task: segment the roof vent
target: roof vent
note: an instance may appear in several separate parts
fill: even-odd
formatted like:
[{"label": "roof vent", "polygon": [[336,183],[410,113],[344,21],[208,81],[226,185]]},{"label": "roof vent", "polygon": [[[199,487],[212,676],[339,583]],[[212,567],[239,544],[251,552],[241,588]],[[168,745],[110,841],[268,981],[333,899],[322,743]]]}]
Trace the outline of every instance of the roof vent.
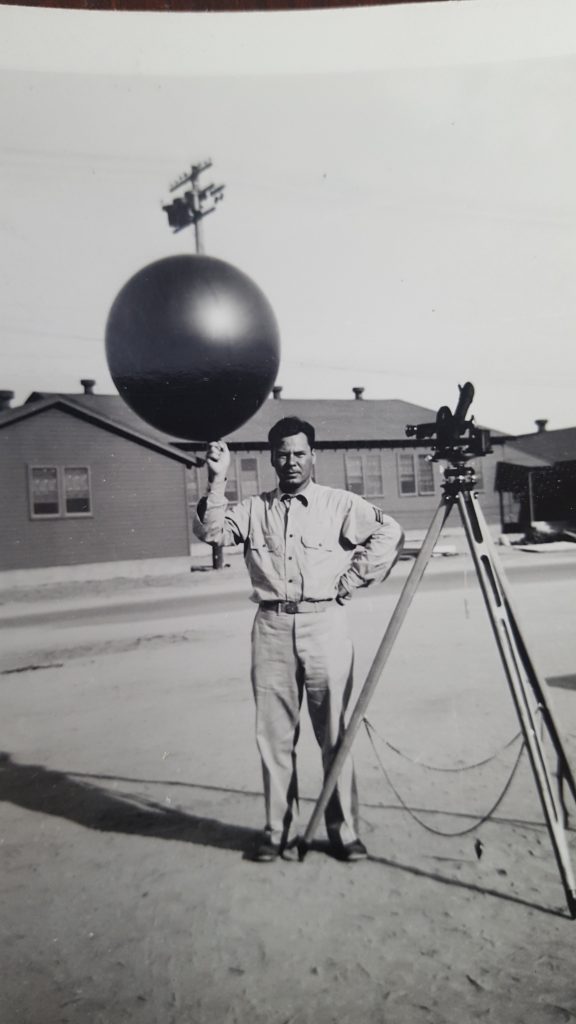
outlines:
[{"label": "roof vent", "polygon": [[537,429],[537,433],[541,433],[545,432],[548,424],[548,419],[536,419],[535,422]]},{"label": "roof vent", "polygon": [[94,388],[96,384],[96,381],[92,379],[81,379],[80,382],[84,390],[84,394],[88,395],[92,395],[94,392]]},{"label": "roof vent", "polygon": [[364,387],[353,387],[352,389],[356,400],[362,400],[365,389]]},{"label": "roof vent", "polygon": [[282,390],[283,390],[282,386],[274,386],[272,390],[273,398],[276,400],[281,400],[282,396]]},{"label": "roof vent", "polygon": [[11,403],[14,397],[14,392],[10,390],[0,390],[0,412],[4,411],[10,408]]}]

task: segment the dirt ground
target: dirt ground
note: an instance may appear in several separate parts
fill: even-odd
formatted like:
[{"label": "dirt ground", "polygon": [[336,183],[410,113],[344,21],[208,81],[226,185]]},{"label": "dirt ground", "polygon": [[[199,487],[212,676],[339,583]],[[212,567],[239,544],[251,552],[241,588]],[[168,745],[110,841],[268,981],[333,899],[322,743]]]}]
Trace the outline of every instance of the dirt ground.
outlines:
[{"label": "dirt ground", "polygon": [[[519,752],[517,721],[477,589],[464,577],[460,585],[418,594],[367,716],[378,734],[374,750],[362,730],[355,746],[363,830],[371,859],[351,866],[332,859],[320,840],[301,863],[256,864],[247,856],[263,815],[262,787],[253,738],[253,710],[248,678],[250,608],[135,624],[111,623],[75,631],[64,626],[32,627],[10,637],[10,659],[0,660],[1,956],[2,960],[1,1024],[461,1024],[481,1020],[510,1024],[552,1024],[576,1019],[576,922],[571,921],[525,753],[509,790],[489,821],[464,835],[501,795]],[[543,675],[552,679],[551,695],[568,753],[576,764],[576,689],[553,684],[575,672],[576,571],[572,578],[520,583],[514,590],[527,636]],[[357,678],[361,683],[396,599],[382,590],[356,599],[349,611],[357,649]],[[306,718],[299,759],[304,826],[321,787],[317,753]],[[17,642],[27,649],[18,671],[13,666]],[[402,807],[388,779],[411,810]]]}]

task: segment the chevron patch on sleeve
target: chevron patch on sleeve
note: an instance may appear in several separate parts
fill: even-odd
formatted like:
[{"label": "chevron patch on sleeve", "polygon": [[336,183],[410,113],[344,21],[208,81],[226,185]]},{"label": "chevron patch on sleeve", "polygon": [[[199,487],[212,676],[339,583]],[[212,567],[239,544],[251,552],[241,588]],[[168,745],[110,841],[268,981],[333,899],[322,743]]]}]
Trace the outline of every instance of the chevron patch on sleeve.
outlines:
[{"label": "chevron patch on sleeve", "polygon": [[372,506],[375,514],[376,521],[380,524],[384,523],[384,518],[385,514],[380,508],[376,506]]}]

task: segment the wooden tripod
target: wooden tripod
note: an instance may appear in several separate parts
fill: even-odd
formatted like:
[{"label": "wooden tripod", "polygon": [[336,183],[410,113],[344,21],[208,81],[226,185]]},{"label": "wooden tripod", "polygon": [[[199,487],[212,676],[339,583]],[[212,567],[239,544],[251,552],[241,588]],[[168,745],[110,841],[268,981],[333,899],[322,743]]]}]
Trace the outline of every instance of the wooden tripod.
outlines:
[{"label": "wooden tripod", "polygon": [[[462,458],[446,471],[443,496],[409,576],[405,584],[338,748],[303,839],[302,856],[311,843],[333,791],[400,629],[430,559],[443,527],[453,507],[458,507],[496,641],[525,742],[571,916],[576,918],[576,888],[566,833],[567,814],[563,798],[564,781],[576,802],[576,785],[551,708],[546,684],[539,677],[529,654],[513,607],[504,573],[474,490],[475,474]],[[557,788],[554,783],[539,729],[546,735],[557,757]]]}]

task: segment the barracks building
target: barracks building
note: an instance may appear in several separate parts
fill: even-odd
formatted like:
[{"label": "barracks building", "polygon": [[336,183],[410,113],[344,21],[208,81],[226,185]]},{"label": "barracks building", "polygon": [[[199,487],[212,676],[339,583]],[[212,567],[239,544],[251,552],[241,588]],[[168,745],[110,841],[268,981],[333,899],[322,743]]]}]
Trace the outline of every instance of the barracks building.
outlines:
[{"label": "barracks building", "polygon": [[[118,395],[97,394],[94,381],[82,380],[82,390],[76,394],[32,393],[22,406],[12,407],[12,392],[0,391],[0,571],[95,563],[188,557],[197,543],[190,529],[194,507],[206,488],[206,471],[202,465],[203,444],[174,439],[150,427],[128,408]],[[429,449],[406,446],[406,425],[435,421],[436,411],[396,399],[370,400],[358,386],[349,400],[311,400],[283,398],[281,387],[275,387],[271,396],[249,422],[226,438],[232,453],[227,495],[232,502],[274,487],[275,479],[267,446],[267,431],[282,416],[297,416],[314,424],[317,436],[315,478],[321,484],[345,488],[362,495],[398,520],[407,532],[425,530],[441,498],[441,465],[430,460]],[[544,518],[575,524],[576,431],[547,431],[541,420],[537,432],[494,446],[493,452],[475,461],[479,498],[487,520],[497,532],[522,531],[532,521]]]}]

